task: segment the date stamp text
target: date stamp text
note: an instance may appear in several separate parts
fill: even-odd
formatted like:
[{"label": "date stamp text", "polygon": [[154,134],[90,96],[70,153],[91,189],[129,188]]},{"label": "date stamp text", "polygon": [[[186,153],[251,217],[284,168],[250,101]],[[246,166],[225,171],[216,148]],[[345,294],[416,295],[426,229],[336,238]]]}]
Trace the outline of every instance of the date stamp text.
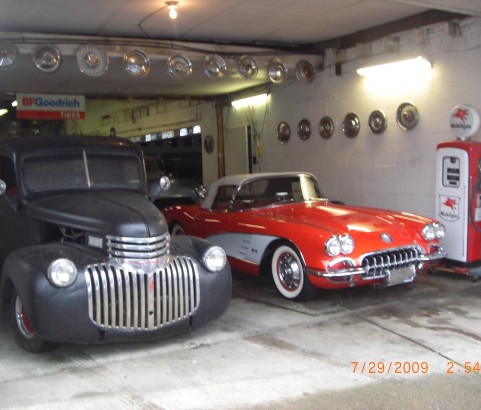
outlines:
[{"label": "date stamp text", "polygon": [[[430,373],[430,364],[426,361],[351,361],[353,373],[366,374],[378,374],[376,375],[387,374],[403,375],[412,374],[420,374],[424,375]],[[446,363],[445,374],[469,374],[474,373],[481,375],[481,361],[468,361],[460,363],[453,361],[449,361]]]}]

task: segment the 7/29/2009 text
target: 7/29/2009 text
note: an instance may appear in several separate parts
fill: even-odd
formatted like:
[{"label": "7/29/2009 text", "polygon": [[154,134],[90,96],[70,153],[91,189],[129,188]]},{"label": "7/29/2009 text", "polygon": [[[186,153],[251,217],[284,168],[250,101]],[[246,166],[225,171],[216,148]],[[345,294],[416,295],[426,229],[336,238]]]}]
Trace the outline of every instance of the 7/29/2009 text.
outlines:
[{"label": "7/29/2009 text", "polygon": [[[430,367],[427,361],[352,361],[353,373],[380,374],[428,374]],[[480,361],[459,363],[452,361],[448,361],[446,365],[446,374],[467,374],[474,373],[481,374],[481,366]]]}]

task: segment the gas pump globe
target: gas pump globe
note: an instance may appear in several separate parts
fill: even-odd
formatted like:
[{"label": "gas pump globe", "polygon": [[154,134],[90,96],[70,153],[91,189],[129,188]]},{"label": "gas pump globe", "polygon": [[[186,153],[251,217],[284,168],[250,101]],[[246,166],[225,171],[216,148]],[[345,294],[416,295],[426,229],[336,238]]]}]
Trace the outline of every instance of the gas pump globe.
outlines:
[{"label": "gas pump globe", "polygon": [[480,116],[474,108],[468,105],[459,105],[452,110],[450,118],[451,130],[458,140],[441,143],[437,146],[436,171],[436,218],[443,222],[446,228],[446,236],[443,242],[443,247],[448,254],[444,269],[469,276],[473,280],[477,280],[481,275],[481,142],[471,141],[470,137],[478,131],[480,124]]}]

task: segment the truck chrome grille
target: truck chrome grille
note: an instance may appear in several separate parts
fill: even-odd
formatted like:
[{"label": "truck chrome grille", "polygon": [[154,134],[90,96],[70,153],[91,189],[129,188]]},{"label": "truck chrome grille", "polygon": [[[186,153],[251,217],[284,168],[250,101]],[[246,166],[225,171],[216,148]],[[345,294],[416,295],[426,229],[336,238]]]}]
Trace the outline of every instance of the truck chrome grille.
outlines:
[{"label": "truck chrome grille", "polygon": [[404,268],[420,263],[420,252],[418,248],[414,246],[401,248],[365,255],[362,260],[362,266],[367,273],[361,275],[361,279],[369,279],[382,278],[387,275],[386,271]]},{"label": "truck chrome grille", "polygon": [[162,235],[154,237],[142,238],[133,238],[125,237],[107,236],[107,250],[110,257],[118,260],[127,261],[131,259],[137,260],[142,259],[148,259],[159,258],[168,254],[170,242],[170,235],[166,233]]},{"label": "truck chrome grille", "polygon": [[120,329],[153,330],[191,316],[199,306],[200,298],[199,278],[196,266],[192,259],[182,256],[171,258],[164,268],[147,273],[129,270],[114,264],[101,264],[89,265],[86,269],[85,274],[88,292],[89,313],[91,320],[101,327]]}]

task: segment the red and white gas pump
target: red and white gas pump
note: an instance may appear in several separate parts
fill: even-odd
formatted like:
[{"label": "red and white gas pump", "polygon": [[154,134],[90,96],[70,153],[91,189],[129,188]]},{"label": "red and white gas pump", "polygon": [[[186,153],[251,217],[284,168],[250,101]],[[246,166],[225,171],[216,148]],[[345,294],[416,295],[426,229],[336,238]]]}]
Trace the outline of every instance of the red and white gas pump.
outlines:
[{"label": "red and white gas pump", "polygon": [[437,148],[436,171],[436,217],[443,222],[446,228],[446,236],[443,240],[443,248],[448,254],[447,261],[443,264],[445,270],[470,276],[475,281],[481,274],[481,142],[468,140],[479,129],[480,121],[479,115],[473,107],[466,105],[461,105],[454,108],[450,116],[451,129],[458,139],[454,141],[440,143]]}]

